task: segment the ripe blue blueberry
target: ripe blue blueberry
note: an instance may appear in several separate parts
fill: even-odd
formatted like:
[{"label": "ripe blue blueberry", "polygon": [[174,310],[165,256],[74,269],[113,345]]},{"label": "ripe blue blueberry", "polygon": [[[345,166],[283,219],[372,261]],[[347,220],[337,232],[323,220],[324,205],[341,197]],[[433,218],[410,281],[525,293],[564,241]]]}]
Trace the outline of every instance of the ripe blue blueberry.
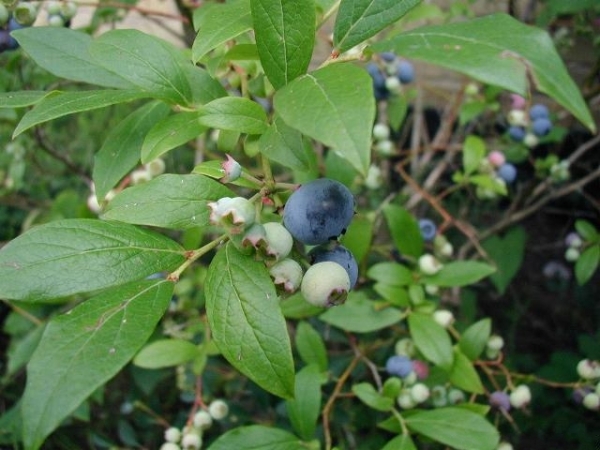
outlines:
[{"label": "ripe blue blueberry", "polygon": [[419,219],[418,223],[423,240],[427,242],[432,242],[435,237],[437,232],[437,228],[435,224],[432,220],[425,218]]},{"label": "ripe blue blueberry", "polygon": [[322,244],[335,239],[344,233],[354,215],[354,197],[348,188],[341,183],[330,179],[322,178],[302,185],[289,198],[284,208],[283,219],[284,225],[295,239],[305,244],[312,245]]},{"label": "ripe blue blueberry", "polygon": [[539,118],[549,118],[549,111],[547,107],[545,105],[541,104],[533,104],[529,111],[529,116],[532,121],[533,121]]},{"label": "ripe blue blueberry", "polygon": [[397,376],[403,378],[407,377],[413,370],[413,365],[411,359],[406,356],[402,355],[395,355],[388,358],[386,362],[386,370],[389,374],[393,376]]},{"label": "ripe blue blueberry", "polygon": [[384,61],[388,63],[395,62],[393,61],[397,58],[396,57],[395,53],[391,52],[384,52],[380,54],[381,59]]},{"label": "ripe blue blueberry", "polygon": [[311,264],[327,261],[335,262],[339,264],[347,271],[350,281],[350,287],[353,288],[357,282],[358,276],[358,266],[356,260],[350,251],[342,245],[336,242],[329,243],[320,245],[312,249],[308,254],[309,260]]},{"label": "ripe blue blueberry", "polygon": [[536,136],[541,137],[547,135],[551,131],[552,127],[552,123],[548,118],[544,117],[540,117],[533,120],[531,128],[533,132]]},{"label": "ripe blue blueberry", "polygon": [[404,60],[400,60],[397,65],[397,74],[398,78],[402,84],[407,84],[413,82],[415,77],[414,68],[413,64],[408,61]]},{"label": "ripe blue blueberry", "polygon": [[495,391],[490,395],[489,402],[491,406],[503,411],[510,411],[511,405],[509,396],[506,392],[500,391]]},{"label": "ripe blue blueberry", "polygon": [[497,173],[499,177],[507,183],[511,183],[515,181],[517,174],[516,167],[510,163],[506,163],[499,167]]},{"label": "ripe blue blueberry", "polygon": [[513,125],[509,127],[508,132],[509,137],[513,140],[518,142],[522,142],[524,139],[526,135],[526,131],[524,127],[515,125]]},{"label": "ripe blue blueberry", "polygon": [[372,79],[374,93],[376,100],[383,100],[389,96],[389,92],[386,87],[386,77],[377,64],[373,63],[369,63],[366,67],[367,72],[368,72]]}]

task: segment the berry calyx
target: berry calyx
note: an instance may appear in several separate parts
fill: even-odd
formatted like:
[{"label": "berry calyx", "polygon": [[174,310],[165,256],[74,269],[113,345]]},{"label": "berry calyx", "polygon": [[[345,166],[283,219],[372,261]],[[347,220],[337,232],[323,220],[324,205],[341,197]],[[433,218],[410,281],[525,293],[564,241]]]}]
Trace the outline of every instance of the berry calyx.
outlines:
[{"label": "berry calyx", "polygon": [[312,265],[306,272],[302,280],[301,287],[302,294],[306,301],[314,305],[322,307],[328,307],[340,304],[345,301],[350,290],[350,279],[346,270],[340,264],[330,261],[324,261]]}]

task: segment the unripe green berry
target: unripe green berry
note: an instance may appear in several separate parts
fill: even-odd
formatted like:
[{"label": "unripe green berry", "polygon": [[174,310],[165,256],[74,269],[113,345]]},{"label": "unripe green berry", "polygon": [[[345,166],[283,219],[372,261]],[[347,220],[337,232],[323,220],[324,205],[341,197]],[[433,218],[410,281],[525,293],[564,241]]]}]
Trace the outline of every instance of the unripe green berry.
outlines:
[{"label": "unripe green berry", "polygon": [[181,448],[178,444],[171,442],[166,442],[161,445],[160,450],[181,450]]},{"label": "unripe green berry", "polygon": [[133,185],[137,185],[150,181],[152,178],[151,174],[144,168],[142,169],[138,169],[131,172],[130,176],[131,184]]},{"label": "unripe green berry", "polygon": [[46,9],[49,15],[59,15],[61,11],[61,3],[57,1],[50,1],[46,3]]},{"label": "unripe green berry", "polygon": [[500,442],[496,449],[497,450],[513,450],[513,446],[510,443],[506,442]]},{"label": "unripe green berry", "polygon": [[504,346],[504,341],[502,337],[494,334],[489,337],[487,343],[486,342],[486,347],[492,350],[501,350]]},{"label": "unripe green berry", "polygon": [[330,261],[324,261],[312,265],[306,272],[302,280],[301,287],[301,291],[305,300],[314,305],[322,307],[330,307],[344,302],[350,289],[350,279],[347,271],[340,264]]},{"label": "unripe green berry", "polygon": [[388,139],[384,139],[376,143],[375,148],[376,151],[380,154],[384,156],[390,156],[394,154],[394,145],[392,141]]},{"label": "unripe green berry", "polygon": [[203,410],[199,410],[193,417],[193,425],[201,430],[205,430],[211,427],[213,420],[212,416],[207,411]]},{"label": "unripe green berry", "polygon": [[414,355],[415,350],[415,346],[413,340],[409,338],[402,338],[396,342],[395,347],[395,355],[402,355],[410,357]]},{"label": "unripe green berry", "polygon": [[426,275],[432,275],[438,272],[443,266],[433,255],[429,254],[424,254],[419,258],[418,263],[419,268],[422,273]]},{"label": "unripe green berry", "polygon": [[67,21],[73,18],[77,12],[78,6],[77,8],[77,4],[73,2],[68,1],[61,3],[60,12],[60,13],[63,17]]},{"label": "unripe green berry", "polygon": [[576,248],[572,247],[570,247],[566,250],[565,255],[565,259],[570,262],[575,262],[579,259],[580,255],[580,251]]},{"label": "unripe green berry", "polygon": [[512,391],[509,397],[510,402],[513,407],[518,408],[525,406],[530,403],[531,399],[531,391],[527,385],[519,385]]},{"label": "unripe green berry", "polygon": [[60,28],[65,26],[65,22],[62,16],[58,14],[54,14],[48,16],[47,22],[49,26]]},{"label": "unripe green berry", "polygon": [[35,21],[37,17],[37,7],[32,3],[28,1],[20,1],[16,6],[13,12],[13,17],[17,23],[24,26],[28,26],[32,25]]},{"label": "unripe green berry", "polygon": [[411,394],[411,390],[409,389],[403,389],[399,395],[398,394],[397,401],[398,405],[403,409],[411,409],[418,405],[417,404],[417,403],[413,398]]},{"label": "unripe green berry", "polygon": [[528,122],[528,118],[525,111],[516,109],[513,109],[509,111],[507,118],[509,124],[519,126],[527,126]]},{"label": "unripe green berry", "polygon": [[399,79],[395,76],[391,76],[385,79],[385,86],[389,91],[393,93],[397,93],[401,91],[401,83]]},{"label": "unripe green berry", "polygon": [[211,223],[215,225],[220,225],[229,229],[230,233],[235,234],[239,234],[254,223],[256,214],[254,206],[248,199],[241,197],[224,197],[215,202],[209,202],[208,206],[211,212],[209,218]]},{"label": "unripe green berry", "polygon": [[417,383],[412,386],[410,390],[410,394],[413,399],[416,403],[422,403],[426,401],[430,396],[430,390],[425,384],[421,383]]},{"label": "unripe green berry", "polygon": [[448,391],[448,399],[449,403],[453,405],[461,403],[465,401],[466,399],[464,392],[458,389],[454,388],[453,388]]},{"label": "unripe green berry", "polygon": [[373,138],[377,141],[379,141],[389,139],[390,133],[390,129],[388,125],[384,123],[378,123],[374,125],[373,130]]},{"label": "unripe green berry", "polygon": [[221,420],[228,416],[229,411],[229,407],[225,401],[218,399],[212,401],[209,405],[208,411],[211,417],[216,420]]},{"label": "unripe green berry", "polygon": [[10,17],[10,13],[7,8],[3,3],[0,3],[0,27],[3,27],[8,21]]},{"label": "unripe green berry", "polygon": [[191,431],[193,432],[188,432],[184,434],[181,440],[181,445],[184,450],[197,450],[201,448],[202,444],[202,438],[199,433]]},{"label": "unripe green berry", "polygon": [[584,379],[589,380],[600,378],[600,362],[588,359],[582,359],[577,365],[577,372],[580,377]]},{"label": "unripe green berry", "polygon": [[436,310],[433,314],[433,319],[440,325],[444,328],[448,328],[454,321],[455,320],[452,312],[447,310]]},{"label": "unripe green berry", "polygon": [[597,393],[593,392],[590,392],[584,397],[582,402],[584,406],[588,409],[596,411],[600,409],[600,397]]},{"label": "unripe green berry", "polygon": [[179,442],[181,438],[181,432],[179,428],[175,427],[171,427],[166,430],[165,429],[164,437],[165,441],[175,443]]},{"label": "unripe green berry", "polygon": [[432,404],[436,407],[445,407],[448,403],[447,392],[446,388],[442,385],[437,385],[432,387],[431,392],[431,396]]},{"label": "unripe green berry", "polygon": [[267,243],[266,251],[268,256],[278,260],[284,259],[290,253],[293,246],[293,238],[289,231],[279,222],[268,222],[263,225],[266,234],[265,238]]},{"label": "unripe green berry", "polygon": [[381,170],[377,165],[371,165],[368,170],[367,175],[365,178],[364,183],[367,188],[373,190],[380,188],[383,182]]},{"label": "unripe green berry", "polygon": [[269,271],[275,285],[282,286],[286,293],[293,293],[300,287],[303,276],[303,270],[299,263],[290,258],[285,258],[272,266]]},{"label": "unripe green berry", "polygon": [[160,158],[157,158],[145,164],[144,166],[148,172],[149,172],[152,177],[155,177],[164,173],[166,168],[164,160]]},{"label": "unripe green berry", "polygon": [[523,139],[523,144],[529,148],[533,148],[539,144],[539,139],[535,134],[528,132]]}]

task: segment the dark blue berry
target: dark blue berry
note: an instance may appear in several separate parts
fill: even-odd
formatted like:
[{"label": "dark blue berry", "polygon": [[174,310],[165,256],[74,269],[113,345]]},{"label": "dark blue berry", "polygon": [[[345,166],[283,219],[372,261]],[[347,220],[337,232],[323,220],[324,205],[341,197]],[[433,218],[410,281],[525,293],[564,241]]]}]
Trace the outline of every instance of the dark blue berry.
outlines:
[{"label": "dark blue berry", "polygon": [[393,376],[397,376],[401,378],[405,378],[413,371],[413,367],[412,360],[406,356],[402,355],[395,355],[388,358],[386,362],[386,370],[389,374]]},{"label": "dark blue berry", "polygon": [[509,127],[508,132],[509,137],[513,140],[519,142],[523,141],[524,137],[525,139],[526,132],[525,128],[520,126],[519,126],[514,125]]},{"label": "dark blue berry", "polygon": [[305,244],[312,245],[323,244],[330,240],[334,240],[344,233],[354,215],[354,197],[348,188],[338,181],[322,178],[302,185],[289,198],[284,208],[283,219],[284,225],[295,239]]},{"label": "dark blue berry", "polygon": [[407,84],[413,82],[415,78],[414,65],[408,61],[404,60],[400,60],[397,65],[397,74],[399,81],[403,84]]},{"label": "dark blue berry", "polygon": [[540,117],[533,120],[532,125],[532,130],[535,135],[539,137],[542,137],[546,135],[551,131],[552,125],[551,121],[545,117]]},{"label": "dark blue berry", "polygon": [[529,113],[530,119],[533,121],[539,118],[549,118],[549,111],[548,109],[545,105],[541,104],[535,104],[530,108]]},{"label": "dark blue berry", "polygon": [[380,54],[381,59],[386,62],[389,63],[394,62],[396,58],[396,57],[395,53],[391,52],[384,52]]},{"label": "dark blue berry", "polygon": [[368,72],[372,79],[373,83],[374,97],[375,95],[376,100],[381,100],[385,99],[389,96],[389,92],[386,87],[386,80],[385,76],[377,64],[373,63],[369,63],[366,67],[367,72]]},{"label": "dark blue berry", "polygon": [[312,249],[308,254],[309,260],[311,264],[328,261],[336,262],[342,266],[347,272],[350,279],[350,287],[353,288],[357,282],[358,276],[358,266],[356,260],[351,252],[346,247],[334,241],[333,243],[323,244]]},{"label": "dark blue berry", "polygon": [[509,184],[515,181],[517,173],[517,169],[512,163],[506,163],[499,167],[497,173],[499,177]]},{"label": "dark blue berry", "polygon": [[432,220],[425,218],[419,219],[418,223],[421,233],[422,237],[424,241],[429,242],[434,239],[437,232],[437,228],[435,224]]}]

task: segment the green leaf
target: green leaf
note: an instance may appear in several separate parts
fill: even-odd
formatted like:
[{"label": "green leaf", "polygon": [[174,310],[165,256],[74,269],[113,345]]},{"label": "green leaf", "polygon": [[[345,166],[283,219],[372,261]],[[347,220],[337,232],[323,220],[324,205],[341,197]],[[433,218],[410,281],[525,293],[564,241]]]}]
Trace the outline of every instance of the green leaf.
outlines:
[{"label": "green leaf", "polygon": [[307,450],[306,444],[302,442],[299,438],[288,432],[272,426],[256,425],[249,425],[235,428],[219,436],[208,448],[208,450],[230,450],[234,449],[239,450]]},{"label": "green leaf", "polygon": [[133,362],[136,366],[148,369],[155,369],[180,365],[190,361],[199,356],[200,351],[198,346],[188,341],[181,339],[161,339],[152,342],[142,348],[138,354],[134,357]]},{"label": "green leaf", "polygon": [[300,319],[304,319],[316,316],[324,311],[324,308],[313,305],[305,300],[299,291],[288,298],[282,300],[280,304],[282,312],[286,318],[299,320]]},{"label": "green leaf", "polygon": [[445,264],[440,271],[433,275],[424,277],[422,281],[426,284],[431,284],[442,287],[450,287],[465,286],[476,282],[494,273],[496,269],[488,264],[477,261],[454,261]]},{"label": "green leaf", "polygon": [[251,0],[250,2],[256,42],[260,59],[266,75],[273,86],[278,89],[306,72],[310,62],[314,45],[315,37],[316,12],[313,0]]},{"label": "green leaf", "polygon": [[0,108],[21,108],[34,105],[52,92],[46,91],[18,91],[14,92],[4,92],[0,93]]},{"label": "green leaf", "polygon": [[188,82],[191,88],[191,106],[203,105],[211,101],[228,95],[226,90],[221,83],[221,82],[211,77],[207,71],[197,66],[186,64],[182,66],[182,68],[188,80]]},{"label": "green leaf", "polygon": [[210,3],[194,10],[194,27],[198,32],[192,46],[192,60],[196,64],[206,53],[224,43],[233,39],[243,33],[251,30],[253,25],[250,8],[250,0],[236,0],[221,4]]},{"label": "green leaf", "polygon": [[306,441],[314,437],[317,421],[320,414],[321,406],[321,382],[322,376],[320,368],[316,365],[312,364],[305,367],[297,373],[296,378],[294,399],[290,400],[286,400],[285,405],[290,421],[294,429],[299,436]]},{"label": "green leaf", "polygon": [[397,205],[389,204],[382,209],[393,241],[397,249],[403,254],[417,258],[423,253],[423,241],[419,227],[417,222],[413,215],[405,209]]},{"label": "green leaf", "polygon": [[373,222],[368,217],[361,215],[356,215],[351,222],[345,233],[340,240],[342,244],[348,248],[359,264],[368,254],[370,248],[373,235]]},{"label": "green leaf", "polygon": [[590,279],[598,267],[600,260],[600,245],[596,244],[586,249],[582,252],[575,265],[575,273],[578,284],[582,285]]},{"label": "green leaf", "polygon": [[354,292],[350,292],[348,298],[344,304],[329,309],[319,316],[321,320],[334,326],[350,332],[361,333],[367,333],[389,327],[403,319],[403,313],[398,309],[391,307],[386,307],[382,308],[373,301],[366,298],[362,293]]},{"label": "green leaf", "polygon": [[417,450],[417,448],[414,444],[409,434],[404,435],[399,435],[389,441],[381,450]]},{"label": "green leaf", "polygon": [[378,293],[382,298],[388,301],[391,305],[396,306],[403,308],[410,306],[410,298],[407,290],[405,287],[393,286],[385,283],[377,282],[373,285],[374,291]]},{"label": "green leaf", "polygon": [[362,43],[369,38],[374,36],[385,28],[398,20],[403,16],[412,8],[422,0],[342,0],[340,4],[334,27],[334,45],[341,53],[357,45]]},{"label": "green leaf", "polygon": [[108,192],[139,163],[141,149],[147,134],[155,124],[164,118],[169,112],[168,106],[161,101],[150,102],[131,113],[109,132],[100,150],[96,153],[94,161],[93,176],[96,194],[99,200],[103,200]]},{"label": "green leaf", "polygon": [[229,363],[260,386],[267,391],[284,398],[291,398],[294,394],[294,369],[290,342],[285,321],[278,304],[279,302],[273,283],[263,262],[257,261],[251,256],[241,255],[230,242],[219,250],[209,266],[205,288],[207,317],[215,343]]},{"label": "green leaf", "polygon": [[119,74],[133,85],[149,93],[155,98],[176,104],[189,104],[191,99],[191,89],[184,66],[192,66],[183,55],[180,50],[163,40],[134,29],[117,29],[104,33],[90,44],[89,50],[93,58],[108,70]]},{"label": "green leaf", "polygon": [[[221,179],[225,174],[225,172],[221,165],[221,161],[215,160],[205,161],[194,167],[192,173],[209,177],[215,179]],[[255,190],[259,190],[261,186],[254,182],[243,177],[243,176],[230,183],[231,184]],[[251,175],[246,169],[242,169],[242,174]]]},{"label": "green leaf", "polygon": [[199,123],[199,118],[200,114],[197,112],[184,112],[169,116],[155,124],[145,136],[141,150],[141,162],[146,163],[155,159],[161,156],[165,153],[194,139],[206,131],[207,127]]},{"label": "green leaf", "polygon": [[216,99],[205,105],[200,110],[199,122],[204,126],[250,134],[263,134],[267,129],[267,118],[264,109],[257,103],[246,98],[229,96]]},{"label": "green leaf", "polygon": [[525,231],[522,227],[514,227],[507,232],[504,237],[493,236],[482,242],[482,246],[497,266],[497,271],[490,275],[490,279],[500,294],[503,294],[510,283],[520,268],[523,260],[527,235]]},{"label": "green leaf", "polygon": [[506,14],[498,13],[468,21],[423,27],[399,34],[388,40],[382,41],[372,46],[373,51],[394,51],[405,57],[424,61],[458,71],[484,83],[498,86],[524,96],[528,95],[530,89],[527,85],[527,80],[531,78],[537,89],[553,98],[570,112],[591,130],[595,132],[596,126],[577,86],[570,77],[547,32],[539,28],[526,25]]},{"label": "green leaf", "polygon": [[369,94],[372,90],[372,82],[365,70],[348,63],[329,65],[296,79],[275,93],[274,102],[275,108],[285,122],[290,126],[334,149],[338,154],[348,160],[364,176],[369,168],[372,126],[375,116],[375,102],[373,96]]},{"label": "green leaf", "polygon": [[481,161],[485,157],[486,149],[485,142],[479,137],[474,135],[470,135],[466,137],[463,147],[463,166],[465,174],[468,175],[476,171],[480,165]]},{"label": "green leaf", "polygon": [[477,360],[484,350],[491,333],[491,319],[486,318],[474,323],[467,328],[462,334],[459,343],[460,350],[472,361]]},{"label": "green leaf", "polygon": [[321,336],[308,322],[302,321],[299,322],[296,330],[295,341],[296,348],[303,362],[308,365],[310,364],[314,364],[324,373],[328,368],[328,360],[326,348]]},{"label": "green leaf", "polygon": [[392,398],[386,397],[381,394],[368,382],[363,382],[352,386],[352,392],[364,403],[371,408],[380,411],[390,411],[394,406],[394,401]]},{"label": "green leaf", "polygon": [[411,431],[419,433],[433,440],[460,450],[494,450],[499,442],[499,434],[497,429],[480,415],[463,408],[455,407],[447,407],[431,410],[422,410],[416,411],[405,419],[406,424]]},{"label": "green leaf", "polygon": [[411,335],[417,348],[425,357],[425,358],[446,370],[451,370],[453,362],[453,352],[451,340],[448,332],[433,319],[430,315],[414,312],[408,316],[408,323]]},{"label": "green leaf", "polygon": [[306,148],[302,135],[299,131],[289,126],[282,120],[276,116],[273,122],[260,138],[258,142],[259,148],[261,153],[271,160],[291,169],[302,171],[308,171],[310,166]]},{"label": "green leaf", "polygon": [[482,394],[484,389],[479,376],[470,359],[459,350],[455,348],[454,355],[454,362],[448,378],[452,384],[458,388],[471,393]]},{"label": "green leaf", "polygon": [[148,93],[138,91],[126,90],[92,90],[88,91],[82,91],[64,92],[56,91],[52,92],[39,101],[34,108],[27,112],[22,118],[13,133],[13,138],[36,125],[61,117],[72,114],[101,108],[115,104],[128,102],[135,100],[149,97]]},{"label": "green leaf", "polygon": [[79,293],[88,292],[140,279],[158,272],[173,270],[185,261],[183,249],[175,242],[164,236],[126,224],[104,222],[93,219],[65,219],[33,227],[0,249],[0,298],[38,302]]},{"label": "green leaf", "polygon": [[368,277],[374,280],[388,285],[401,287],[409,285],[414,281],[412,271],[406,267],[398,263],[392,262],[382,262],[375,264],[368,269],[367,274]]},{"label": "green leaf", "polygon": [[128,223],[178,229],[185,229],[195,227],[204,227],[209,225],[209,209],[207,203],[225,197],[231,197],[236,196],[229,189],[220,183],[207,177],[193,174],[186,175],[168,174],[163,174],[145,183],[125,189],[109,202],[102,218],[110,220],[116,220]]},{"label": "green leaf", "polygon": [[575,228],[577,232],[584,240],[594,242],[598,237],[598,232],[594,226],[589,222],[585,220],[577,220],[575,223]]},{"label": "green leaf", "polygon": [[[56,317],[51,320],[27,368],[27,382],[22,402],[23,436],[25,447],[29,450],[39,449],[45,438],[89,396],[118,372],[133,356],[148,339],[168,306],[173,292],[173,284],[165,281],[150,280],[132,283],[114,288],[88,300],[67,313]],[[70,276],[77,272],[71,271]]]},{"label": "green leaf", "polygon": [[93,59],[88,50],[93,38],[86,33],[62,27],[40,27],[36,26],[14,31],[12,34],[29,56],[42,68],[59,77],[67,79],[112,88],[131,89],[135,87],[117,72],[109,70]]}]

